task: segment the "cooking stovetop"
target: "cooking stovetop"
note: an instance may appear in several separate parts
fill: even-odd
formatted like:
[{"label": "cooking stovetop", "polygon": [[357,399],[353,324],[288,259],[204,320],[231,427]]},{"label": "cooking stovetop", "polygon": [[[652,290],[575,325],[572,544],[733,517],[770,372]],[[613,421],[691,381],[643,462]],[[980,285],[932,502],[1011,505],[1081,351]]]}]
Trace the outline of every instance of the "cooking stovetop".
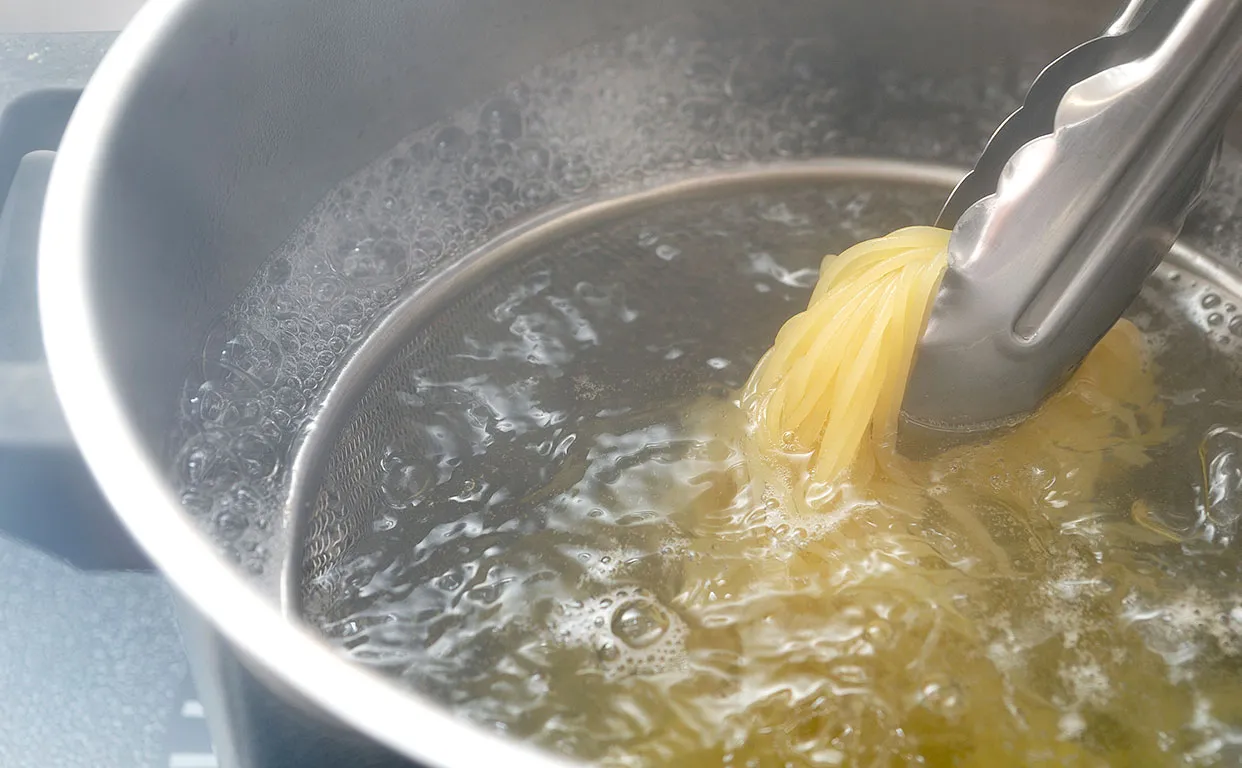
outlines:
[{"label": "cooking stovetop", "polygon": [[[201,706],[195,698],[167,587],[149,568],[109,515],[74,452],[66,445],[25,445],[0,423],[0,764],[10,768],[207,768],[215,764]],[[53,111],[83,85],[114,38],[114,33],[24,34],[0,34],[0,206],[9,188],[4,142],[54,146],[57,135],[39,138],[40,119],[21,123],[12,119],[44,98]],[[16,326],[33,327],[30,262],[12,242],[22,239],[12,232],[26,224],[22,211],[10,210],[7,224],[0,215],[0,314],[0,368],[12,372],[36,357],[16,343]],[[12,376],[0,379],[0,401],[19,396]]]}]

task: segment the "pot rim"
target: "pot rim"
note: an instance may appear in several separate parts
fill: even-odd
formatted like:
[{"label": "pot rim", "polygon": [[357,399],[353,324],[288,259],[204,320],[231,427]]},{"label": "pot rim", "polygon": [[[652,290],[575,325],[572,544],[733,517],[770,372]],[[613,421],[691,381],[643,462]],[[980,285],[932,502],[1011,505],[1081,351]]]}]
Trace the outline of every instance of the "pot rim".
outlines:
[{"label": "pot rim", "polygon": [[261,596],[218,552],[190,518],[168,486],[157,460],[147,454],[108,372],[90,288],[92,253],[89,223],[98,207],[96,175],[124,104],[141,71],[158,64],[159,43],[179,25],[198,0],[152,0],[144,5],[121,33],[90,80],[66,130],[53,169],[40,230],[39,261],[40,320],[54,385],[74,438],[103,493],[129,531],[172,585],[246,657],[257,661],[284,684],[333,717],[404,755],[432,766],[471,765],[506,765],[518,768],[554,768],[572,763],[483,729],[345,659],[305,627],[285,619],[279,607]]}]

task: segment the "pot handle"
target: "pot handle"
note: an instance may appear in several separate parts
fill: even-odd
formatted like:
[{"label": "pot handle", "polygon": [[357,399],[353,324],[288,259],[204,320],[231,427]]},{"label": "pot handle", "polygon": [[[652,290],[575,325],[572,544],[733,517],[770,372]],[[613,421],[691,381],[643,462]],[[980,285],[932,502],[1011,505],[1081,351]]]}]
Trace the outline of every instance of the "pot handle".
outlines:
[{"label": "pot handle", "polygon": [[38,316],[36,281],[38,235],[44,199],[57,147],[80,94],[79,89],[51,89],[27,93],[12,100],[0,114],[0,383],[0,534],[7,534],[87,570],[146,569],[149,565],[104,501],[75,446],[56,397],[44,355]]},{"label": "pot handle", "polygon": [[0,113],[0,193],[4,193],[0,200],[0,447],[71,447],[72,439],[62,417],[45,363],[37,315],[36,264],[38,229],[53,156],[80,92],[66,89],[31,92],[18,97]]}]

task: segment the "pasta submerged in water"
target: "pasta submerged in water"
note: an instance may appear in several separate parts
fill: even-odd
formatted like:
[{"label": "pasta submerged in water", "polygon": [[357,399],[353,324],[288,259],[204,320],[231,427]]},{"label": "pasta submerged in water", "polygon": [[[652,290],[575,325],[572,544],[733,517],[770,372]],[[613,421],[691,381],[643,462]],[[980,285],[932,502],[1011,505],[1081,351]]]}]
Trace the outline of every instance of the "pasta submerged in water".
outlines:
[{"label": "pasta submerged in water", "polygon": [[[1149,450],[1168,439],[1144,338],[1124,319],[1097,345],[1066,386],[1021,426],[991,441],[955,449],[927,461],[904,460],[895,451],[900,405],[919,336],[946,265],[947,230],[915,226],[856,246],[825,261],[807,310],[787,321],[734,404],[705,403],[689,418],[692,430],[730,443],[740,462],[667,500],[683,510],[683,526],[693,531],[677,604],[701,627],[728,627],[741,659],[726,715],[720,740],[739,744],[734,751],[685,754],[680,765],[919,765],[944,766],[1151,764],[1185,716],[1186,693],[1116,616],[1116,597],[1147,579],[1059,532],[1108,494],[1111,474],[1147,463]],[[1064,579],[1094,584],[1096,565],[1109,572],[1109,589],[1061,602],[1051,590]],[[1161,702],[1137,713],[1115,690],[1143,690]],[[1127,524],[1116,532],[1118,545],[1145,541],[1140,525]],[[705,693],[686,686],[677,707],[703,706]]]},{"label": "pasta submerged in water", "polygon": [[[1236,484],[1242,433],[1230,433],[1238,451],[1195,454],[1193,446],[1234,409],[1204,412],[1181,397],[1188,378],[1171,370],[1163,398],[1143,332],[1120,321],[1033,416],[1002,435],[915,460],[895,451],[900,403],[921,330],[946,265],[947,231],[915,226],[826,257],[805,311],[787,320],[741,390],[694,399],[618,405],[590,390],[590,417],[552,420],[524,378],[474,399],[510,361],[463,354],[469,379],[418,385],[420,418],[442,406],[465,429],[480,411],[460,403],[528,404],[532,429],[465,473],[471,485],[445,485],[451,516],[421,515],[410,539],[380,534],[357,562],[375,579],[360,582],[352,598],[364,606],[332,625],[356,657],[399,674],[476,720],[580,759],[616,768],[769,768],[1228,765],[1227,749],[1242,747],[1242,615],[1236,550],[1223,543],[1216,560],[1193,554],[1195,527],[1163,528],[1193,514],[1212,525],[1211,476]],[[474,479],[493,476],[500,461],[547,474],[489,491],[500,503],[480,507]],[[1215,400],[1230,389],[1196,372],[1194,399]],[[518,286],[541,323],[547,297]],[[739,330],[723,323],[708,348],[714,353]],[[1160,331],[1159,307],[1146,305],[1151,330]],[[538,328],[505,315],[511,333]],[[1187,458],[1198,485],[1185,481]]]}]

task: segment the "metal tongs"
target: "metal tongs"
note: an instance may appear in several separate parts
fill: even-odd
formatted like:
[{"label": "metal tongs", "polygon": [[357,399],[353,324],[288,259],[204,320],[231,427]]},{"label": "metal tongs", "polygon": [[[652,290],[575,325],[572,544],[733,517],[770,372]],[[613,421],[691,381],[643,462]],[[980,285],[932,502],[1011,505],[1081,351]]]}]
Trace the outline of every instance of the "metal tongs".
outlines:
[{"label": "metal tongs", "polygon": [[949,265],[922,339],[903,405],[907,420],[920,427],[957,432],[983,431],[1015,423],[1030,413],[1065,380],[1138,295],[1141,285],[1171,248],[1218,159],[1225,124],[1242,90],[1242,0],[1132,0],[1105,34],[1061,56],[1036,79],[1023,104],[995,133],[975,166],[950,196],[937,225],[954,227],[949,246]]}]

